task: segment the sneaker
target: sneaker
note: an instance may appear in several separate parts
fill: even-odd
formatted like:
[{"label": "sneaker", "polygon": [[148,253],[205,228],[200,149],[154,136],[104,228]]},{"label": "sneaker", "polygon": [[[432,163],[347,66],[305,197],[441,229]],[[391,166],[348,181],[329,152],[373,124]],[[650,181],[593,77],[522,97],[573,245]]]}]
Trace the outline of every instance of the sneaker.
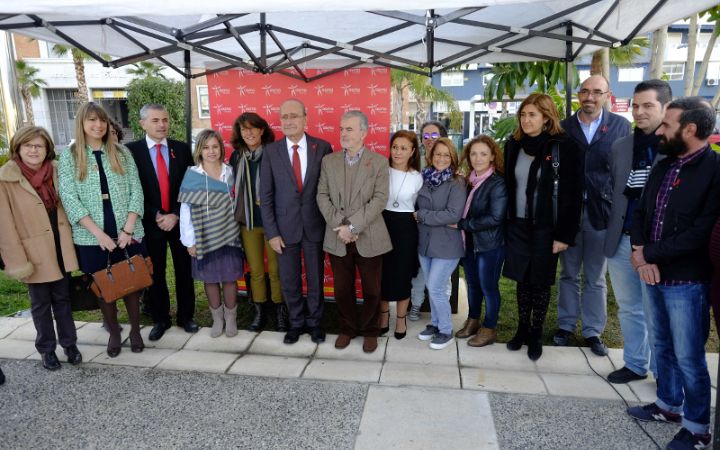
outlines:
[{"label": "sneaker", "polygon": [[633,381],[646,379],[648,374],[640,375],[634,372],[626,367],[622,367],[622,368],[614,371],[609,374],[607,378],[608,381],[615,384],[624,384]]},{"label": "sneaker", "polygon": [[420,320],[421,316],[420,315],[420,306],[418,306],[412,305],[410,310],[407,316],[407,319],[411,321],[416,321]]},{"label": "sneaker", "polygon": [[427,325],[425,329],[421,332],[417,336],[419,340],[425,341],[429,341],[433,339],[435,335],[435,334],[439,333],[439,329],[436,327],[432,325]]},{"label": "sneaker", "polygon": [[559,346],[568,346],[570,337],[574,334],[572,332],[562,329],[558,329],[553,338],[554,345]]},{"label": "sneaker", "polygon": [[711,439],[711,434],[695,434],[683,427],[674,437],[672,441],[665,447],[669,450],[698,450],[708,448],[710,447]]},{"label": "sneaker", "polygon": [[649,405],[629,407],[626,412],[632,417],[638,420],[646,422],[657,422],[680,423],[682,419],[681,415],[677,413],[673,413],[662,409],[654,403],[648,404]]},{"label": "sneaker", "polygon": [[606,346],[598,336],[593,336],[585,339],[586,342],[590,348],[593,353],[598,356],[608,356],[608,350]]},{"label": "sneaker", "polygon": [[435,350],[443,349],[450,345],[454,342],[454,338],[452,334],[446,334],[437,332],[433,338],[429,346],[432,349],[437,349]]}]

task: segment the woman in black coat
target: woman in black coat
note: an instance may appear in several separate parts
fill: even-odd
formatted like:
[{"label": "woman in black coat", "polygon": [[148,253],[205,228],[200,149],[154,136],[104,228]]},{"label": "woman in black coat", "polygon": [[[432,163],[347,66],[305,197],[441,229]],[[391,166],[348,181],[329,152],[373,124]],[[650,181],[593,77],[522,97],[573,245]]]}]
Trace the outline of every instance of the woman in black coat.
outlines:
[{"label": "woman in black coat", "polygon": [[[518,333],[506,344],[509,350],[519,350],[525,342],[528,346],[528,357],[536,361],[542,354],[542,330],[550,298],[551,288],[555,281],[559,253],[574,245],[574,239],[579,229],[583,183],[583,153],[561,129],[557,109],[551,97],[545,94],[534,93],[521,103],[518,116],[518,127],[505,145],[505,178],[508,195],[508,219],[506,241],[506,256],[503,275],[517,282],[517,298],[519,313]],[[557,196],[554,201],[554,186],[557,182]],[[553,147],[557,148],[557,157],[553,156]],[[559,164],[556,171],[554,164]]]}]

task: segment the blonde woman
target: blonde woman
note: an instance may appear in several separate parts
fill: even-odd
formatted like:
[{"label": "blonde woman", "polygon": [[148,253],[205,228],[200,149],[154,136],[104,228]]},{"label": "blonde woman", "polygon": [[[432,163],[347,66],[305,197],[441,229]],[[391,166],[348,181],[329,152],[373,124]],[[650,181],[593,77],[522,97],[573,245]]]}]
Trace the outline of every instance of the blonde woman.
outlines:
[{"label": "blonde woman", "polygon": [[[114,263],[125,259],[125,251],[131,256],[138,254],[146,255],[143,239],[144,231],[140,219],[144,213],[142,189],[134,161],[128,150],[111,138],[110,127],[111,120],[100,105],[93,103],[85,103],[77,111],[75,141],[68,150],[60,153],[59,174],[60,195],[68,215],[81,271],[90,274],[106,267],[109,253],[110,263]],[[109,328],[110,336],[107,347],[107,355],[114,358],[121,352],[121,340],[116,303],[108,303],[103,300],[100,304],[104,320]],[[124,300],[131,326],[130,336],[131,350],[136,353],[144,351],[144,343],[140,334],[139,315],[139,302],[141,290],[125,296]]]},{"label": "blonde woman", "polygon": [[[219,133],[213,130],[207,129],[200,132],[196,138],[196,146],[193,156],[196,165],[187,170],[182,182],[178,199],[181,203],[180,214],[180,238],[191,257],[193,279],[203,281],[213,320],[211,337],[221,336],[224,326],[226,337],[237,336],[237,295],[236,280],[243,275],[243,257],[239,226],[234,218],[234,180],[232,168],[223,162],[225,158],[225,152],[223,140]],[[221,299],[221,286],[224,296],[224,305]]]}]

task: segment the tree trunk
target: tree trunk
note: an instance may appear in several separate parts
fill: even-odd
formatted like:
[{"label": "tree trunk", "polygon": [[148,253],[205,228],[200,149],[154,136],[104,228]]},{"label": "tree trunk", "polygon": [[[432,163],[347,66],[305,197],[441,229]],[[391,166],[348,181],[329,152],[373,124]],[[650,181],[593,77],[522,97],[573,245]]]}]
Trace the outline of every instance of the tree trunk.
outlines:
[{"label": "tree trunk", "polygon": [[690,19],[688,34],[688,48],[684,77],[684,96],[689,96],[691,93],[695,75],[696,50],[698,33],[698,15],[694,14]]},{"label": "tree trunk", "polygon": [[650,75],[648,76],[652,79],[659,79],[662,77],[665,51],[667,39],[667,25],[655,31],[652,37]]},{"label": "tree trunk", "polygon": [[30,125],[34,125],[34,115],[32,107],[32,97],[30,93],[28,88],[24,87],[21,87],[21,95],[23,99],[24,106],[26,119],[26,123]]},{"label": "tree trunk", "polygon": [[89,101],[88,96],[88,91],[86,79],[85,74],[85,69],[83,57],[73,50],[72,54],[76,75],[78,86],[77,98],[78,98],[80,104],[86,103]]},{"label": "tree trunk", "polygon": [[709,64],[709,60],[713,51],[718,35],[714,32],[718,25],[716,24],[708,42],[699,71],[700,72],[696,74],[694,83],[691,94],[693,96],[697,96],[704,80],[706,75]]},{"label": "tree trunk", "polygon": [[[609,48],[605,47],[593,53],[592,57],[591,68],[591,75],[602,75],[607,80],[609,85],[610,78],[609,71],[610,66],[609,57]],[[609,110],[611,109],[611,101],[608,97],[605,107]]]},{"label": "tree trunk", "polygon": [[717,87],[716,92],[711,102],[712,105],[717,109],[720,104],[720,86]]}]

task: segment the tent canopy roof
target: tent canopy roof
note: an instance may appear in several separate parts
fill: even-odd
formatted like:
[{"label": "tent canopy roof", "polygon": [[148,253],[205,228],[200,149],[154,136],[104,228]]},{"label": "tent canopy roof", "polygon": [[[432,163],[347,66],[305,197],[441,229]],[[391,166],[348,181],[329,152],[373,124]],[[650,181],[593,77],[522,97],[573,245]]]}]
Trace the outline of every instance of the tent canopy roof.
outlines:
[{"label": "tent canopy roof", "polygon": [[372,64],[429,74],[465,63],[489,63],[540,60],[569,61],[603,47],[620,46],[635,37],[716,5],[716,0],[673,1],[669,0],[560,0],[551,1],[475,0],[475,7],[458,0],[410,1],[352,0],[331,4],[317,0],[270,0],[250,5],[228,0],[205,2],[174,0],[166,10],[157,11],[158,3],[138,0],[60,0],[12,0],[0,6],[0,28],[55,43],[66,43],[79,48],[110,67],[118,67],[146,60],[167,65],[188,77],[190,67],[201,67],[211,72],[238,67],[265,73],[280,73],[308,81],[305,68],[329,68],[328,73],[361,65]]}]

